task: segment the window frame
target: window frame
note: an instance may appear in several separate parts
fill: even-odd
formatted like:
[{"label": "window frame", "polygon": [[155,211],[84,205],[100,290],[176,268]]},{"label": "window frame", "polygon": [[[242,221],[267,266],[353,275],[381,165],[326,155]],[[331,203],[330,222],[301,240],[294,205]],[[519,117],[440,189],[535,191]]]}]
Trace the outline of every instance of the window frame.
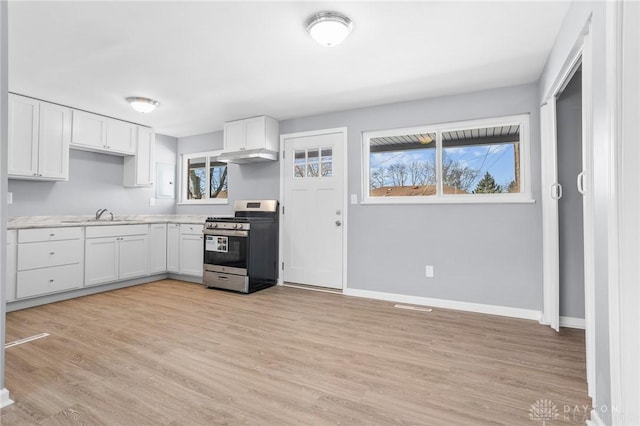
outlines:
[{"label": "window frame", "polygon": [[[224,152],[221,150],[215,150],[217,151],[212,151],[193,153],[181,154],[180,183],[180,202],[177,204],[186,205],[224,205],[229,204],[229,176],[228,163],[218,160],[218,156]],[[189,160],[201,157],[205,157],[205,161],[207,173],[206,193],[206,198],[198,199],[188,199],[188,188],[187,190],[188,180],[187,174]],[[210,186],[209,165],[212,159],[219,162],[223,162],[227,164],[227,198],[209,198],[210,192]]]},{"label": "window frame", "polygon": [[[495,203],[534,203],[531,187],[530,138],[530,113],[514,115],[477,119],[403,128],[388,129],[362,132],[362,191],[361,204],[472,204]],[[521,191],[517,193],[475,194],[443,194],[442,167],[443,148],[442,137],[443,132],[489,127],[504,126],[509,125],[520,125],[520,177]],[[436,194],[427,196],[371,197],[370,192],[371,175],[370,166],[370,139],[420,133],[436,133]]]}]

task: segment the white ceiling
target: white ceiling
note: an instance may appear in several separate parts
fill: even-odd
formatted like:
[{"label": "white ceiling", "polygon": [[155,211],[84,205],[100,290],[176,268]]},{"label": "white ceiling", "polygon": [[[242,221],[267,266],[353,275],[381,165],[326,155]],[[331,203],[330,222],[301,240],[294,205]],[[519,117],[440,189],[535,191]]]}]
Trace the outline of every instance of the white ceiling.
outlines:
[{"label": "white ceiling", "polygon": [[[265,114],[281,120],[326,112],[534,82],[538,80],[569,5],[566,1],[456,2],[241,2],[197,2],[169,1],[105,2],[9,1],[9,87],[11,91],[155,127],[156,132],[178,137],[220,130],[224,121]],[[305,31],[302,23],[309,15],[322,10],[336,10],[349,16],[355,24],[351,36],[338,47],[328,48],[316,44]],[[133,111],[123,99],[128,96],[147,96],[162,103],[155,112],[146,116]]]}]

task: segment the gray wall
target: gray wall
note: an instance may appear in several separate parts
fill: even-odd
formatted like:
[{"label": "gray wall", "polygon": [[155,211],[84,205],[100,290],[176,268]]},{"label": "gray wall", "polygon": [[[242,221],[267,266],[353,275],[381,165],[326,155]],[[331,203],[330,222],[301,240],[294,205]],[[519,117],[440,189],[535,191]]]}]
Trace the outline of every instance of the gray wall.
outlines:
[{"label": "gray wall", "polygon": [[[541,211],[539,203],[531,204],[403,205],[348,205],[348,288],[359,289],[476,303],[540,310],[542,305]],[[539,123],[536,84],[516,87],[373,107],[280,122],[281,134],[346,126],[348,130],[348,194],[357,194],[361,200],[361,135],[363,131],[404,127],[515,114],[530,113],[531,167],[534,198],[538,199],[540,175]],[[435,277],[431,279],[424,278],[426,264],[434,265]]]},{"label": "gray wall", "polygon": [[608,194],[609,176],[616,172],[609,167],[607,111],[606,112],[607,84],[606,66],[607,62],[605,2],[573,2],[566,16],[551,53],[539,84],[539,98],[542,103],[549,94],[563,66],[567,62],[582,31],[591,16],[592,21],[593,55],[593,66],[592,111],[594,148],[592,155],[594,160],[593,175],[594,224],[595,228],[594,239],[595,260],[594,264],[595,278],[595,315],[596,329],[593,337],[596,348],[596,369],[595,397],[593,403],[597,408],[602,419],[607,424],[611,424],[611,407],[608,290]]},{"label": "gray wall", "polygon": [[[233,204],[235,200],[246,199],[279,199],[279,162],[266,162],[247,165],[228,164],[229,194],[228,204],[220,205],[177,205],[176,214],[224,215],[233,214]],[[181,162],[180,155],[185,154],[221,150],[223,146],[223,131],[219,131],[210,133],[181,138],[178,139],[178,163]],[[185,183],[178,179],[179,184]]]},{"label": "gray wall", "polygon": [[563,189],[563,194],[558,203],[559,227],[560,289],[560,315],[577,318],[584,318],[585,310],[584,262],[583,197],[578,191],[575,179],[582,170],[582,106],[581,73],[577,72],[557,100],[556,110],[557,114],[557,140],[558,180]]},{"label": "gray wall", "polygon": [[[539,203],[529,204],[421,205],[349,205],[348,254],[348,287],[367,290],[538,310],[542,307],[541,212]],[[280,134],[346,126],[348,130],[348,193],[361,195],[361,131],[385,129],[506,115],[529,113],[531,134],[531,170],[534,197],[539,199],[540,163],[537,85],[524,86],[346,111],[280,122]],[[279,162],[230,167],[230,198],[279,198]],[[222,132],[179,139],[179,152],[195,152],[222,147]],[[178,213],[231,213],[230,206],[184,206],[177,208]],[[435,265],[435,277],[427,280],[423,274],[427,264]]]},{"label": "gray wall", "polygon": [[[155,196],[155,186],[148,188],[124,188],[122,184],[123,178],[123,157],[70,149],[70,174],[68,182],[46,182],[9,180],[8,190],[13,193],[13,204],[9,205],[9,216],[62,215],[82,215],[93,214],[98,208],[107,208],[116,215],[139,214],[171,214],[175,212],[175,199],[157,199],[154,207],[149,206],[149,199]],[[175,164],[177,138],[156,134],[156,162]]]}]

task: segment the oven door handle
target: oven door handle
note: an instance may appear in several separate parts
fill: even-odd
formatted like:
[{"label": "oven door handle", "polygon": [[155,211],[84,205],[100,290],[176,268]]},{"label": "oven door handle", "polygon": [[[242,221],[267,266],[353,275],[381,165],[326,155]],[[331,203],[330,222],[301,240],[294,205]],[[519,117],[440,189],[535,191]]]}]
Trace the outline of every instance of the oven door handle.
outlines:
[{"label": "oven door handle", "polygon": [[216,230],[205,230],[204,232],[205,236],[222,236],[243,237],[248,237],[249,231],[245,230],[227,230],[220,229]]}]

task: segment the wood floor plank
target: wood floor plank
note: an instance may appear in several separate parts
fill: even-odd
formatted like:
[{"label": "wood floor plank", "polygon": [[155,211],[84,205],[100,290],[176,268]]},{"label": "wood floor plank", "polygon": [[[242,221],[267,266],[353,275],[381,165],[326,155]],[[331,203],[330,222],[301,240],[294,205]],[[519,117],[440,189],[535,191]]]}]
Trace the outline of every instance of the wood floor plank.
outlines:
[{"label": "wood floor plank", "polygon": [[586,387],[584,331],[564,329],[559,334],[532,321],[439,309],[428,312],[397,309],[391,303],[279,286],[248,295],[217,291],[174,280],[166,280],[14,312],[7,314],[7,341],[47,332],[50,336],[6,350],[6,385],[16,403],[0,411],[2,425],[55,425],[94,424],[117,425],[431,425],[530,425],[529,410],[536,401],[548,399],[558,406],[560,415],[553,424],[583,424],[587,410],[577,415],[563,416],[565,409],[590,405]]}]

